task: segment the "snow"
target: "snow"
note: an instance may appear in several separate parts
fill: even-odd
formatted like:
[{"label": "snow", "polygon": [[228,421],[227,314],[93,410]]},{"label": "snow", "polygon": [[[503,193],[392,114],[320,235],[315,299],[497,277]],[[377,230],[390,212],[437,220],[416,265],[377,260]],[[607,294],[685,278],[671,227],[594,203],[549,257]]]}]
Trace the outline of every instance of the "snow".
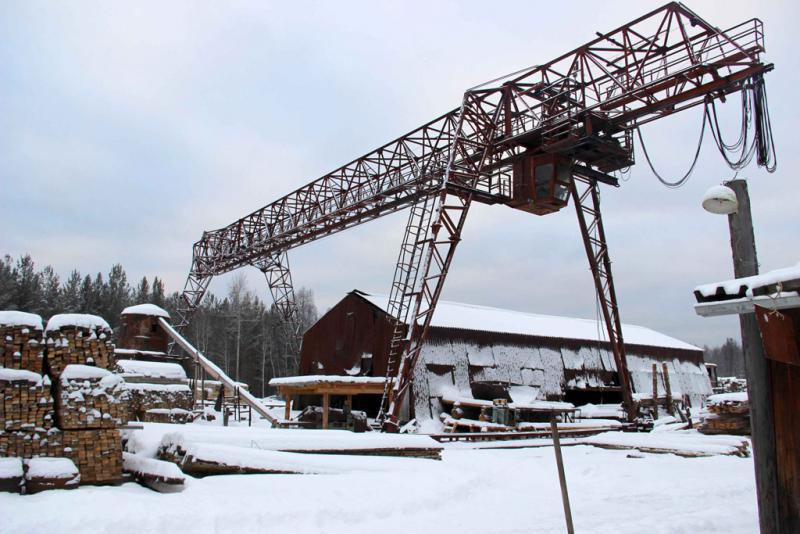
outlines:
[{"label": "snow", "polygon": [[185,380],[187,376],[184,369],[178,364],[165,362],[153,362],[138,360],[117,360],[117,365],[122,371],[123,375],[140,376],[144,376],[154,378],[162,378],[178,380]]},{"label": "snow", "polygon": [[71,459],[67,458],[33,458],[25,461],[27,468],[26,478],[67,478],[71,479],[79,476],[79,471]]},{"label": "snow", "polygon": [[307,376],[295,376],[276,378],[272,378],[268,384],[272,386],[301,386],[319,384],[384,384],[387,379],[380,377],[354,376],[328,375],[309,375]]},{"label": "snow", "polygon": [[21,458],[11,457],[9,458],[0,458],[0,480],[21,477],[23,476],[23,467]]},{"label": "snow", "polygon": [[603,419],[608,418],[617,418],[624,417],[625,414],[622,408],[621,404],[599,404],[597,405],[589,403],[588,404],[576,407],[581,418],[599,418]]},{"label": "snow", "polygon": [[59,314],[51,317],[46,326],[45,332],[56,330],[66,327],[80,327],[92,330],[101,329],[110,329],[109,324],[102,318],[96,315],[84,314]]},{"label": "snow", "polygon": [[708,397],[707,402],[708,405],[716,404],[735,403],[748,403],[748,396],[747,392],[736,392],[732,393],[717,394]]},{"label": "snow", "polygon": [[[431,322],[431,327],[450,328],[505,333],[544,337],[597,341],[606,341],[604,326],[594,320],[542,315],[439,300]],[[648,328],[623,323],[622,327],[626,344],[674,348],[686,350],[702,350],[697,347]],[[358,292],[368,301],[385,311],[388,307],[388,296],[369,294]]]},{"label": "snow", "polygon": [[62,383],[67,384],[70,380],[91,379],[102,379],[111,376],[116,376],[108,370],[92,366],[77,364],[71,364],[66,366],[60,377]]},{"label": "snow", "polygon": [[0,325],[13,326],[26,326],[38,330],[42,330],[42,318],[36,314],[18,311],[0,311]]},{"label": "snow", "polygon": [[162,308],[153,304],[146,303],[127,307],[121,311],[121,315],[142,315],[162,317],[170,320],[170,316],[168,312]]},{"label": "snow", "polygon": [[130,356],[143,355],[150,356],[163,357],[166,353],[159,351],[151,351],[135,349],[129,349],[119,348],[115,347],[114,351],[116,355],[123,355]]},{"label": "snow", "polygon": [[6,368],[0,366],[0,381],[6,381],[10,382],[17,381],[25,381],[37,385],[41,385],[43,382],[43,376],[31,371]]},{"label": "snow", "polygon": [[742,289],[746,289],[745,296],[752,299],[754,290],[760,288],[788,281],[800,279],[800,262],[799,264],[786,268],[773,270],[765,273],[753,276],[700,285],[694,288],[694,292],[698,292],[704,297],[714,297],[720,288],[726,295],[738,295]]},{"label": "snow", "polygon": [[159,392],[171,392],[175,393],[180,392],[192,392],[189,386],[185,384],[156,384],[148,383],[126,382],[126,386],[128,390],[140,392],[156,391]]},{"label": "snow", "polygon": [[[471,450],[446,447],[442,462],[397,458],[329,457],[326,467],[340,474],[312,476],[292,475],[234,475],[189,479],[184,493],[160,494],[130,482],[119,487],[83,487],[70,491],[50,491],[30,496],[0,493],[0,533],[18,534],[47,532],[93,534],[105,533],[134,534],[157,532],[191,532],[195,534],[239,532],[350,533],[456,532],[460,534],[537,532],[543,534],[563,534],[565,527],[553,448],[546,447],[510,450]],[[644,454],[629,459],[629,451],[605,450],[583,445],[572,445],[562,448],[576,532],[629,534],[704,533],[746,534],[759,531],[752,459],[727,456],[697,458]],[[306,464],[322,468],[320,455],[307,455]]]},{"label": "snow", "polygon": [[723,435],[704,435],[692,430],[682,431],[643,433],[609,432],[586,438],[581,438],[579,442],[588,444],[640,448],[647,450],[656,449],[665,449],[678,451],[687,455],[702,455],[702,456],[739,454],[740,449],[747,441],[739,437]]},{"label": "snow", "polygon": [[181,470],[176,464],[126,452],[123,452],[123,467],[125,471],[134,472],[155,476],[174,479],[184,479],[185,477]]},{"label": "snow", "polygon": [[[512,402],[508,403],[508,407],[512,409],[551,410],[562,410],[567,411],[574,410],[575,406],[571,403],[558,401],[553,401],[536,400],[528,402],[520,403]],[[475,399],[470,397],[443,396],[442,401],[451,404],[478,405],[491,408],[494,404],[493,401]]]}]

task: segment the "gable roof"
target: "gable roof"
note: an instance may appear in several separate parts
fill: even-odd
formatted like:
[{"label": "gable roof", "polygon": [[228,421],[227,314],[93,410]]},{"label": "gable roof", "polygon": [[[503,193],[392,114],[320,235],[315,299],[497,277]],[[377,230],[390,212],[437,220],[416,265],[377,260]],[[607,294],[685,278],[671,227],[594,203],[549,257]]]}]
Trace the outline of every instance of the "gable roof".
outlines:
[{"label": "gable roof", "polygon": [[[440,300],[437,304],[431,323],[431,327],[502,333],[538,337],[557,338],[598,342],[608,341],[605,326],[602,322],[594,320],[536,314]],[[638,345],[696,351],[703,350],[698,347],[645,327],[627,324],[623,324],[622,328],[625,345]],[[388,296],[355,290],[352,292],[388,313]]]}]

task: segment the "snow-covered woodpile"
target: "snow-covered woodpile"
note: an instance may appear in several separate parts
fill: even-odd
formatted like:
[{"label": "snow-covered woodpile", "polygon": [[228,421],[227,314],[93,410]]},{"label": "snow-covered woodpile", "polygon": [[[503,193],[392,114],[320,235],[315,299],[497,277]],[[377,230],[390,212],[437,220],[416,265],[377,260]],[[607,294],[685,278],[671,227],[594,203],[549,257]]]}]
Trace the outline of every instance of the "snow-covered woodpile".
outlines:
[{"label": "snow-covered woodpile", "polygon": [[121,438],[117,427],[126,423],[129,417],[129,395],[122,378],[108,370],[114,363],[114,348],[111,338],[112,332],[105,320],[92,315],[66,314],[53,316],[43,329],[41,317],[21,312],[0,312],[0,328],[3,332],[3,365],[0,369],[0,456],[24,461],[22,485],[32,492],[53,488],[69,488],[81,483],[116,483],[122,479]]},{"label": "snow-covered woodpile", "polygon": [[751,431],[750,426],[750,410],[748,397],[746,392],[738,392],[713,395],[708,398],[705,412],[702,417],[702,423],[698,429],[702,434],[722,434],[749,435]]},{"label": "snow-covered woodpile", "polygon": [[58,424],[61,429],[68,430],[114,428],[126,424],[130,417],[130,394],[122,378],[104,369],[83,365],[70,364],[66,367],[58,380],[56,394]]},{"label": "snow-covered woodpile", "polygon": [[52,489],[74,489],[79,485],[81,478],[78,468],[69,458],[33,458],[24,461],[24,492],[30,494]]},{"label": "snow-covered woodpile", "polygon": [[191,411],[193,403],[192,392],[184,369],[179,365],[174,363],[133,360],[118,360],[117,365],[120,375],[124,378],[131,395],[132,416],[140,421],[155,422],[173,422],[178,423],[191,421],[192,415]]},{"label": "snow-covered woodpile", "polygon": [[79,468],[82,483],[90,484],[117,483],[122,480],[122,444],[119,429],[98,429],[96,430],[66,430],[62,432],[63,456],[71,459]]},{"label": "snow-covered woodpile", "polygon": [[105,369],[112,369],[114,365],[114,346],[112,342],[112,331],[107,322],[100,317],[82,314],[60,314],[52,317],[48,322],[44,333],[47,346],[47,365],[49,374],[53,378],[57,378],[68,364],[86,364]]},{"label": "snow-covered woodpile", "polygon": [[7,368],[29,370],[35,373],[42,374],[44,347],[42,341],[42,320],[40,316],[28,313],[15,311],[2,311],[0,315],[0,366]]},{"label": "snow-covered woodpile", "polygon": [[53,425],[53,401],[50,389],[51,384],[49,378],[31,371],[5,368],[0,368],[0,430],[11,431],[17,430],[48,429]]}]

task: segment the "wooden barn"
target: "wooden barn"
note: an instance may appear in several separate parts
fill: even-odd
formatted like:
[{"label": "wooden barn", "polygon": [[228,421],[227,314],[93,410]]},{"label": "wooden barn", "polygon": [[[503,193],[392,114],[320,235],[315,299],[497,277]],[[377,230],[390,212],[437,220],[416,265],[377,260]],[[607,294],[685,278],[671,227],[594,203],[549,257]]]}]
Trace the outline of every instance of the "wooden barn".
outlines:
[{"label": "wooden barn", "polygon": [[[597,321],[532,314],[486,307],[440,301],[433,318],[427,342],[423,349],[403,419],[438,419],[440,413],[449,410],[453,403],[504,398],[519,405],[536,401],[566,401],[577,405],[618,403],[621,399],[616,367],[608,343],[603,340],[603,325]],[[300,374],[378,377],[385,377],[389,343],[393,328],[392,318],[387,312],[387,297],[354,290],[328,311],[305,333],[301,351]],[[660,396],[670,392],[673,397],[697,408],[712,391],[701,349],[650,329],[626,324],[623,328],[633,386],[638,397],[652,397],[654,386]],[[352,408],[364,410],[372,417],[377,412],[380,395],[354,398]]]}]

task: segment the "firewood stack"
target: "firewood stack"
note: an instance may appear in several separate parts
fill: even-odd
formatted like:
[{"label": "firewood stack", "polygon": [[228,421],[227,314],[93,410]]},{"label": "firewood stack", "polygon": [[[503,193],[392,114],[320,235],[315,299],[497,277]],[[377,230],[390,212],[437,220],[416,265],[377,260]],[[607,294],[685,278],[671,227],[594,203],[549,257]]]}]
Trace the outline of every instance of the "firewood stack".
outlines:
[{"label": "firewood stack", "polygon": [[14,369],[0,368],[0,430],[9,431],[30,430],[37,429],[46,430],[52,427],[54,415],[53,410],[53,401],[50,391],[50,379],[31,371]]},{"label": "firewood stack", "polygon": [[751,434],[750,423],[750,408],[747,393],[743,392],[712,395],[708,397],[707,402],[706,412],[702,414],[702,423],[697,430],[704,434],[722,434],[747,435]]},{"label": "firewood stack", "polygon": [[15,311],[2,311],[0,315],[0,366],[11,369],[17,369],[28,370],[38,374],[42,373],[44,346],[42,342],[42,320],[40,316],[28,313]]},{"label": "firewood stack", "polygon": [[114,369],[114,346],[111,339],[113,332],[106,321],[97,316],[81,314],[61,314],[53,316],[48,322],[45,332],[47,348],[47,366],[50,376],[54,379],[59,377],[66,366],[71,364],[92,365],[105,369]]},{"label": "firewood stack", "polygon": [[66,367],[59,378],[56,397],[58,425],[63,430],[72,430],[114,428],[126,424],[129,419],[129,405],[130,395],[122,378],[104,369],[82,365],[71,364]]}]

